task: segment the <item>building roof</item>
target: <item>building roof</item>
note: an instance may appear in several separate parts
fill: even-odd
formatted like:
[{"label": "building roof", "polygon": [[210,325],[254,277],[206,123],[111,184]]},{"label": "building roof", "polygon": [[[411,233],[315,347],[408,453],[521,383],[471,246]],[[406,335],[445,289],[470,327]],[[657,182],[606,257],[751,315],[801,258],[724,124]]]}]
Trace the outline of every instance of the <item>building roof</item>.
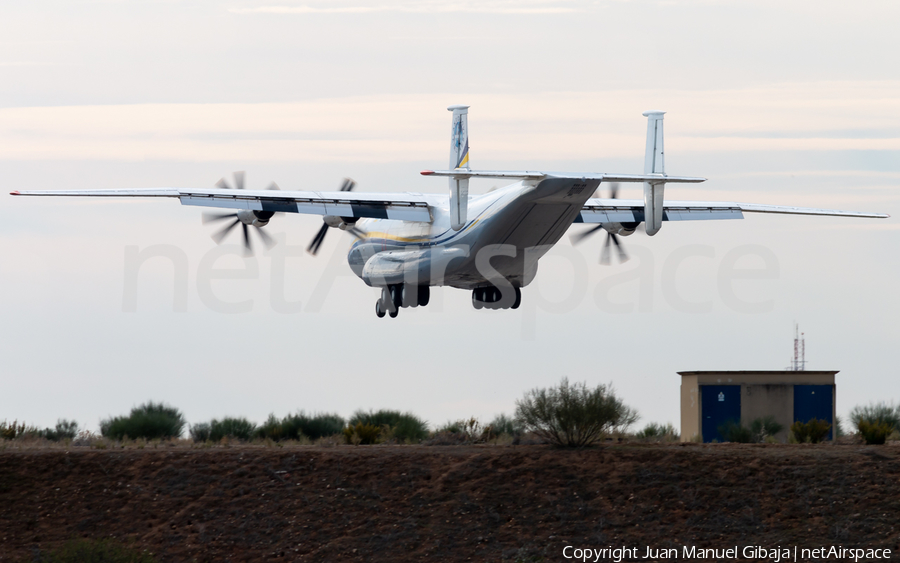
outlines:
[{"label": "building roof", "polygon": [[814,370],[802,370],[798,371],[792,370],[706,370],[704,371],[681,371],[677,372],[680,376],[703,375],[739,375],[746,376],[761,375],[770,376],[775,374],[794,375],[802,374],[815,375],[834,375],[840,372],[837,370],[830,371]]}]

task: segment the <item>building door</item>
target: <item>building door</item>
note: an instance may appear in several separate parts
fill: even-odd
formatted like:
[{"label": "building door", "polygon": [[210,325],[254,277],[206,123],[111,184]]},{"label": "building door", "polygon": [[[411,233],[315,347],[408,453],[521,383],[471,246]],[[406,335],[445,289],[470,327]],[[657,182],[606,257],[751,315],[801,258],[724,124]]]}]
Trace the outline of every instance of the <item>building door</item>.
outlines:
[{"label": "building door", "polygon": [[725,441],[719,428],[731,422],[739,425],[741,416],[741,401],[740,385],[701,385],[701,394],[702,437],[704,442],[711,442],[715,440],[721,442]]},{"label": "building door", "polygon": [[827,421],[832,427],[829,431],[828,440],[833,439],[833,386],[829,385],[794,385],[794,420],[805,423],[814,418]]}]

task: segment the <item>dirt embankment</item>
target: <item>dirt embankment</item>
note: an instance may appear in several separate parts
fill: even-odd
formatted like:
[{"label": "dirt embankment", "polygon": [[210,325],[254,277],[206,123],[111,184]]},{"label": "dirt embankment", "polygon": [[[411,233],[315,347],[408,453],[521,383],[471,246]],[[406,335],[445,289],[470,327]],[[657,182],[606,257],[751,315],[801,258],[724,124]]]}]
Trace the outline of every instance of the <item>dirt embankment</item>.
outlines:
[{"label": "dirt embankment", "polygon": [[900,557],[900,451],[899,447],[739,445],[624,445],[570,451],[540,446],[377,446],[111,450],[45,449],[0,451],[0,562],[32,557],[36,549],[47,549],[75,537],[111,538],[152,551],[161,561],[564,561],[564,546],[600,548],[614,546],[676,548],[686,545],[717,548],[748,545],[817,547],[834,545],[888,548]]}]

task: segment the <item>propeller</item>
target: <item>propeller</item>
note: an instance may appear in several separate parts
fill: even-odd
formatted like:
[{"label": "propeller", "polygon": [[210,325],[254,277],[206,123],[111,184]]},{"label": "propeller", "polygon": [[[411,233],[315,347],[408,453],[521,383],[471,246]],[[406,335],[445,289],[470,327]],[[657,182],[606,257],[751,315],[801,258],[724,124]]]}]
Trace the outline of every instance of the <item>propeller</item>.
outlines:
[{"label": "propeller", "polygon": [[[619,238],[616,234],[607,231],[607,237],[601,253],[600,263],[606,265],[610,264],[610,247],[614,244],[617,251],[620,262],[626,262],[630,259],[618,239]],[[604,228],[603,223],[598,225],[586,231],[571,236],[570,239],[573,245],[582,242],[586,239]],[[619,184],[613,182],[610,186],[610,199],[617,199]]]},{"label": "propeller", "polygon": [[[217,244],[221,244],[225,238],[236,226],[241,225],[245,252],[248,256],[253,254],[251,240],[249,234],[249,227],[253,226],[266,247],[271,249],[277,242],[260,227],[266,225],[275,212],[258,212],[246,210],[234,213],[202,213],[202,223],[232,221],[211,236]],[[234,172],[234,187],[228,184],[225,178],[221,179],[214,185],[221,189],[244,189],[245,175],[244,171]],[[274,181],[265,189],[270,190],[276,190],[280,189]],[[251,221],[250,225],[245,220]]]},{"label": "propeller", "polygon": [[[311,242],[307,249],[308,252],[312,255],[316,255],[327,233],[330,226],[328,223],[323,220],[323,224]],[[344,181],[340,189],[341,192],[348,192],[353,190],[355,186],[355,182],[347,177]]]}]

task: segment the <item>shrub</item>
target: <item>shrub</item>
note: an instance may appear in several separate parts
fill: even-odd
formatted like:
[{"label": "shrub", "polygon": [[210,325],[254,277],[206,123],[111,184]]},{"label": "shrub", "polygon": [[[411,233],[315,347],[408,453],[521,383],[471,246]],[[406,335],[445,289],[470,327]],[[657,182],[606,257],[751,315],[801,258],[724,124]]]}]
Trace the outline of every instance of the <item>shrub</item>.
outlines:
[{"label": "shrub", "polygon": [[337,414],[321,413],[323,414],[309,415],[301,412],[291,417],[286,417],[284,421],[290,421],[289,425],[298,429],[297,433],[298,437],[302,434],[312,440],[335,435],[341,433],[345,423],[345,419]]},{"label": "shrub", "polygon": [[266,422],[259,426],[257,430],[257,434],[260,438],[278,441],[284,438],[284,428],[281,421],[274,414],[270,414]]},{"label": "shrub", "polygon": [[794,440],[799,443],[818,443],[826,438],[831,426],[827,421],[814,418],[805,423],[799,421],[792,423],[791,430]]},{"label": "shrub", "polygon": [[[18,433],[18,427],[19,429],[18,421],[14,420],[12,424],[10,424],[4,421],[0,424],[0,438],[7,439],[14,439]],[[21,427],[24,432],[24,423],[22,423]]]},{"label": "shrub", "polygon": [[459,434],[463,433],[463,428],[466,421],[460,420],[455,421],[449,421],[442,426],[436,429],[435,433],[440,434],[444,433]]},{"label": "shrub", "polygon": [[216,442],[220,441],[226,437],[247,441],[253,438],[256,431],[256,425],[250,422],[245,418],[231,418],[227,417],[220,421],[213,419],[209,425],[209,440]]},{"label": "shrub", "polygon": [[359,422],[343,429],[343,433],[346,443],[355,445],[364,444],[377,444],[383,428],[370,424],[366,424]]},{"label": "shrub", "polygon": [[[870,442],[865,432],[868,432],[873,438],[877,439],[883,428],[886,426],[887,430],[885,434],[885,438],[891,434],[894,430],[900,430],[900,406],[889,405],[883,402],[869,404],[865,406],[857,406],[852,409],[850,413],[850,420],[860,433],[865,438],[867,443],[884,443],[884,439],[879,442]],[[862,430],[865,426],[866,431]]]},{"label": "shrub", "polygon": [[653,423],[648,423],[643,429],[635,434],[635,437],[639,439],[643,439],[663,441],[677,441],[680,437],[678,432],[671,423],[664,425]]},{"label": "shrub", "polygon": [[387,427],[386,434],[390,434],[396,439],[401,442],[416,443],[428,437],[428,426],[426,422],[411,413],[402,413],[398,411],[382,409],[383,410],[366,412],[361,410],[355,412],[348,422],[351,427],[360,423],[381,428]]},{"label": "shrub", "polygon": [[206,423],[204,422],[191,425],[189,432],[191,439],[195,442],[205,442],[210,440],[210,433],[211,427],[210,423]]},{"label": "shrub", "polygon": [[438,441],[444,444],[460,444],[476,442],[485,442],[496,436],[491,427],[492,426],[483,426],[475,416],[468,419],[462,419],[455,421],[449,421],[443,426],[437,429],[434,438],[441,438]]},{"label": "shrub", "polygon": [[80,539],[69,542],[57,549],[44,553],[38,553],[34,560],[43,563],[155,563],[157,560],[149,554],[133,549],[122,546],[110,540],[98,540]]},{"label": "shrub", "polygon": [[9,424],[5,423],[7,422],[0,423],[0,438],[11,439],[22,439],[28,437],[38,437],[43,433],[36,426],[29,426],[24,423],[20,423],[16,420]]},{"label": "shrub", "polygon": [[887,438],[892,432],[891,426],[886,422],[869,422],[865,420],[861,420],[858,424],[858,429],[860,433],[865,440],[866,444],[873,445],[885,444]]},{"label": "shrub", "polygon": [[161,403],[149,402],[133,409],[128,417],[114,417],[101,421],[100,427],[102,436],[107,438],[120,439],[126,437],[133,438],[158,439],[179,437],[186,423],[181,412],[175,408]]},{"label": "shrub", "polygon": [[345,424],[344,419],[338,415],[325,413],[313,415],[308,415],[302,411],[296,414],[286,416],[280,420],[272,413],[265,423],[258,428],[256,432],[259,437],[277,441],[284,440],[301,440],[305,437],[314,440],[325,437],[341,434]]},{"label": "shrub", "polygon": [[758,418],[752,421],[750,426],[750,430],[753,436],[753,441],[757,443],[766,442],[768,438],[772,438],[784,429],[784,426],[776,421],[773,415],[769,415],[764,417]]},{"label": "shrub", "polygon": [[35,435],[51,441],[60,441],[68,439],[71,440],[75,438],[79,432],[79,427],[77,422],[63,419],[59,419],[54,429],[46,428],[43,430],[36,433]]},{"label": "shrub", "polygon": [[615,431],[622,431],[635,422],[638,417],[636,411],[628,407],[616,397],[611,386],[600,385],[594,389],[588,389],[585,383],[570,384],[567,378],[563,378],[558,386],[545,389],[535,389],[526,393],[523,399],[516,401],[516,417],[525,429],[558,446],[580,447],[593,444],[606,434]]},{"label": "shrub", "polygon": [[505,434],[512,436],[520,436],[524,432],[522,428],[515,418],[503,414],[497,416],[488,424],[491,434],[497,436]]},{"label": "shrub", "polygon": [[743,443],[751,443],[755,441],[753,432],[748,428],[740,424],[733,421],[728,421],[717,429],[726,442]]}]

